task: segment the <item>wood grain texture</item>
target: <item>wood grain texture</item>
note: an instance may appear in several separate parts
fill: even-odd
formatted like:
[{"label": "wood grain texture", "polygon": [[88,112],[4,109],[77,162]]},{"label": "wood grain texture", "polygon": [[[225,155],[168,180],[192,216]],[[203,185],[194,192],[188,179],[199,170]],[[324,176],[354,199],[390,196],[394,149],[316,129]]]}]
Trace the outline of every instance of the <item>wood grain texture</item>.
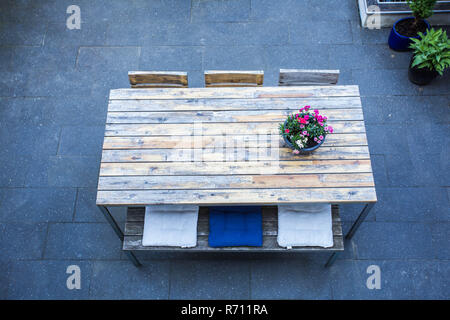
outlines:
[{"label": "wood grain texture", "polygon": [[339,70],[317,70],[295,69],[280,69],[279,78],[279,86],[292,86],[315,85],[333,85],[338,82],[339,74]]},{"label": "wood grain texture", "polygon": [[199,251],[203,252],[208,251],[230,251],[235,252],[239,251],[262,252],[266,252],[270,251],[277,252],[331,251],[340,251],[344,250],[344,245],[342,229],[338,206],[332,205],[332,212],[333,247],[328,248],[316,247],[295,247],[288,249],[278,246],[277,239],[278,230],[277,211],[277,207],[268,207],[263,209],[263,243],[262,247],[235,247],[215,248],[209,247],[208,243],[209,229],[209,222],[208,209],[202,206],[199,212],[197,232],[198,236],[197,241],[197,246],[192,248],[162,247],[158,247],[142,246],[142,238],[145,212],[144,208],[128,208],[126,224],[125,225],[125,237],[123,245],[123,250],[146,250],[163,251],[167,250],[184,251],[190,251],[192,252]]},{"label": "wood grain texture", "polygon": [[204,72],[205,87],[250,87],[261,86],[263,85],[264,73],[263,71],[224,71],[210,70]]},{"label": "wood grain texture", "polygon": [[[154,204],[255,204],[266,205],[282,203],[323,202],[331,203],[376,202],[376,195],[358,86],[311,86],[305,87],[204,88],[174,89],[123,89],[111,90],[99,176],[97,205],[125,205],[130,206]],[[285,117],[305,105],[321,110],[334,128],[334,133],[327,136],[323,145],[310,155],[295,156],[278,134],[278,126]]]},{"label": "wood grain texture", "polygon": [[141,100],[162,99],[166,100],[183,99],[249,99],[272,98],[303,98],[326,97],[359,97],[359,87],[354,85],[349,85],[345,86],[318,86],[292,87],[263,87],[251,88],[247,87],[243,88],[188,88],[166,89],[144,89],[140,90],[134,89],[114,89],[110,91],[110,100]]},{"label": "wood grain texture", "polygon": [[[184,149],[167,149],[154,148],[150,149],[104,149],[102,156],[102,163],[115,162],[162,162],[166,161],[175,162],[190,162],[194,161],[195,157],[194,153]],[[278,153],[272,152],[267,152],[263,149],[251,147],[249,148],[237,148],[228,154],[212,149],[203,149],[202,156],[203,161],[211,162],[216,161],[224,161],[231,158],[236,161],[248,161],[254,159],[265,161],[292,160],[292,150],[289,148],[279,148]],[[326,146],[321,147],[313,153],[303,156],[298,159],[305,160],[346,160],[370,159],[369,150],[367,146],[335,147]]]},{"label": "wood grain texture", "polygon": [[180,72],[158,71],[129,71],[128,75],[131,87],[134,88],[171,88],[175,87],[180,88],[188,88],[188,77],[186,72]]}]

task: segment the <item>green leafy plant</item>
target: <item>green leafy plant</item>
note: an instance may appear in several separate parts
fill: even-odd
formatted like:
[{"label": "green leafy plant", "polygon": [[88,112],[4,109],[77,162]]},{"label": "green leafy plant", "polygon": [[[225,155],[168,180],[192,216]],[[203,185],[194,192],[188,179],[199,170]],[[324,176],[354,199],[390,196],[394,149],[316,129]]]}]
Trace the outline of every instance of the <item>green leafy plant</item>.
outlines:
[{"label": "green leafy plant", "polygon": [[436,1],[437,0],[408,0],[408,4],[413,13],[414,18],[415,17],[416,21],[425,19],[429,17],[433,14],[433,9],[435,5]]},{"label": "green leafy plant", "polygon": [[414,42],[409,45],[414,51],[413,61],[411,67],[424,68],[437,71],[441,75],[443,75],[444,70],[450,66],[450,42],[445,31],[441,29],[434,30],[434,27],[425,34],[419,32],[420,39],[410,39]]}]

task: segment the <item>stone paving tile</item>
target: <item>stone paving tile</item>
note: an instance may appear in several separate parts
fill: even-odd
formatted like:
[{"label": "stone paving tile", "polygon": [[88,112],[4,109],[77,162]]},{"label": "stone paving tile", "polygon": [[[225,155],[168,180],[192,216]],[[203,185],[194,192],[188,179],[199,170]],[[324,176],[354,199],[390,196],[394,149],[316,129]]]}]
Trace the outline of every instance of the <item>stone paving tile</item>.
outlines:
[{"label": "stone paving tile", "polygon": [[80,156],[87,155],[97,155],[101,154],[105,128],[102,126],[66,126],[62,128],[59,144],[58,155]]},{"label": "stone paving tile", "polygon": [[48,182],[49,186],[68,187],[92,187],[97,185],[98,176],[100,161],[100,156],[56,156],[51,158],[50,156],[48,170]]},{"label": "stone paving tile", "polygon": [[309,258],[306,254],[304,258],[300,257],[296,259],[292,258],[287,260],[283,260],[279,259],[271,261],[255,261],[251,263],[251,299],[330,299],[331,297],[329,270],[324,267],[324,262]]},{"label": "stone paving tile", "polygon": [[277,70],[286,68],[307,69],[329,69],[329,63],[328,54],[329,46],[325,45],[290,46],[270,46],[265,49],[266,59],[266,66],[276,66],[272,69],[277,69]]},{"label": "stone paving tile", "polygon": [[2,25],[0,29],[0,43],[3,45],[18,45],[35,46],[39,46],[43,44],[45,34],[47,26],[47,22],[35,23],[29,20],[17,20],[13,19],[7,21],[3,21]]},{"label": "stone paving tile", "polygon": [[172,261],[170,281],[170,299],[248,299],[250,295],[249,270],[249,264],[242,261],[233,261],[214,259],[216,260],[190,260],[186,261]]},{"label": "stone paving tile", "polygon": [[[442,96],[372,96],[370,97],[362,97],[362,102],[365,124],[384,124],[393,126],[401,120],[401,124],[411,126],[417,122],[418,112],[422,121],[422,126],[426,126],[437,123],[450,123],[450,113],[442,111],[449,105],[449,101],[448,97]],[[425,147],[429,147],[428,143]],[[415,134],[417,131],[413,131]]]},{"label": "stone paving tile", "polygon": [[0,223],[0,252],[3,252],[0,256],[0,261],[21,260],[40,259],[42,258],[47,230],[47,223],[32,223],[24,222],[20,223],[13,222],[11,223]]},{"label": "stone paving tile", "polygon": [[11,265],[7,262],[0,261],[0,299],[5,300],[7,299],[7,294],[9,279],[10,278],[9,273],[9,265]]},{"label": "stone paving tile", "polygon": [[[39,300],[44,299],[88,299],[91,278],[92,266],[92,262],[86,261],[64,261],[43,260],[39,261],[15,261],[11,263],[9,275],[8,299],[35,299]],[[80,289],[68,289],[66,282],[71,273],[66,273],[67,268],[72,265],[80,267]]]},{"label": "stone paving tile", "polygon": [[[282,45],[287,44],[289,35],[289,29],[286,23],[276,23],[272,22],[264,23],[257,23],[250,22],[248,23],[195,23],[179,25],[180,24],[172,24],[167,27],[167,39],[165,39],[165,44],[174,45],[206,45],[210,46],[219,45],[227,46],[248,45]],[[249,37],[245,37],[242,35],[249,35]]]},{"label": "stone paving tile", "polygon": [[251,0],[240,0],[218,1],[212,1],[192,0],[191,9],[191,20],[194,22],[202,21],[213,22],[239,22],[246,21],[249,19],[251,8]]},{"label": "stone paving tile", "polygon": [[[39,101],[39,106],[43,114],[43,124],[56,127],[67,126],[104,126],[105,124],[108,101],[108,96],[95,95],[97,96],[75,97],[55,97],[41,98]],[[127,76],[123,75],[126,81]]]},{"label": "stone paving tile", "polygon": [[27,76],[27,82],[23,91],[23,95],[27,96],[50,97],[61,97],[65,96],[80,97],[85,97],[90,95],[91,91],[91,79],[92,77],[91,72],[83,71],[70,71],[64,72],[56,70],[49,70],[45,72],[41,70],[36,70],[32,69],[25,73]]},{"label": "stone paving tile", "polygon": [[86,68],[94,70],[99,69],[118,70],[122,70],[125,72],[138,69],[139,63],[140,51],[141,51],[139,47],[80,47],[77,62],[77,67],[81,69]]},{"label": "stone paving tile", "polygon": [[264,47],[260,46],[209,46],[204,49],[203,68],[206,70],[263,70],[265,65],[265,60]]},{"label": "stone paving tile", "polygon": [[370,213],[376,216],[376,221],[395,222],[395,221],[412,222],[427,222],[450,221],[450,205],[445,188],[434,187],[402,188],[389,188],[377,187],[377,191],[378,201]]},{"label": "stone paving tile", "polygon": [[63,188],[53,189],[46,189],[23,188],[17,189],[13,189],[4,189],[2,193],[2,197],[0,201],[0,221],[5,222],[47,222],[51,221],[56,222],[63,222],[72,221],[74,212],[76,189],[67,189]]},{"label": "stone paving tile", "polygon": [[[268,0],[251,0],[251,19],[254,20],[270,21],[274,20],[279,21],[295,21],[307,19],[310,19],[314,21],[321,20],[346,20],[356,16],[357,14],[357,10],[351,1],[344,1],[338,2],[330,0],[321,1],[319,6],[317,0],[295,1],[297,0],[278,1],[276,2]],[[325,6],[327,9],[323,10]]]},{"label": "stone paving tile", "polygon": [[202,64],[203,48],[201,47],[166,46],[153,46],[151,47],[143,47],[140,55],[139,70],[152,70],[175,71],[202,70]]},{"label": "stone paving tile", "polygon": [[[76,203],[74,221],[77,222],[106,222],[105,218],[101,212],[96,205],[97,188],[79,188],[78,191]],[[123,223],[126,219],[126,207],[112,207],[108,208],[118,223],[121,222]]]},{"label": "stone paving tile", "polygon": [[403,69],[375,69],[368,72],[365,70],[353,70],[352,72],[355,82],[359,84],[361,96],[374,96],[397,95],[419,95],[423,93],[420,87],[413,84],[407,79],[407,70]]},{"label": "stone paving tile", "polygon": [[137,268],[128,261],[96,261],[93,265],[90,288],[90,299],[168,299],[169,295],[169,262],[155,262],[149,263],[144,266]]},{"label": "stone paving tile", "polygon": [[290,35],[289,43],[296,44],[300,44],[304,45],[313,43],[316,44],[351,44],[352,40],[351,25],[349,20],[335,21],[332,27],[330,27],[330,21],[326,21],[305,19],[301,19],[291,23],[289,27]]},{"label": "stone paving tile", "polygon": [[20,96],[24,95],[24,87],[26,86],[27,80],[26,74],[18,72],[0,71],[0,96],[5,97],[13,97]]},{"label": "stone paving tile", "polygon": [[431,228],[432,236],[432,241],[436,259],[448,260],[450,256],[450,238],[449,240],[450,232],[450,223],[448,220],[450,217],[448,206],[447,208],[447,221],[446,223],[441,222],[432,224]]},{"label": "stone paving tile", "polygon": [[381,187],[388,186],[389,184],[385,162],[385,160],[384,155],[376,154],[371,154],[370,159],[371,157],[371,162],[374,178],[375,184],[377,187]]},{"label": "stone paving tile", "polygon": [[366,124],[366,130],[369,147],[371,153],[376,154],[404,154],[409,152],[408,142],[406,134],[399,134],[400,132],[404,133],[413,129],[409,127],[399,124],[395,126],[384,124]]},{"label": "stone paving tile", "polygon": [[[108,23],[95,21],[97,22],[81,23],[81,29],[68,29],[65,23],[49,23],[45,37],[45,47],[55,48],[58,47],[67,47],[90,46],[101,46],[106,44],[106,31],[108,27]],[[82,22],[84,22],[83,15],[82,16]]]},{"label": "stone paving tile", "polygon": [[343,70],[350,69],[363,69],[369,72],[374,69],[400,69],[404,70],[408,68],[410,53],[401,53],[390,51],[386,44],[380,45],[366,45],[356,46],[353,44],[349,44],[345,45],[336,45],[330,48],[329,54],[330,58],[330,68]]},{"label": "stone paving tile", "polygon": [[378,222],[365,222],[360,227],[354,237],[353,240],[357,248],[357,255],[358,259],[433,259],[431,227],[427,224],[422,223]]},{"label": "stone paving tile", "polygon": [[109,224],[103,223],[53,223],[49,225],[47,244],[46,244],[44,257],[47,259],[91,259],[95,260],[102,259],[118,259],[120,256],[121,248],[119,239],[112,229]]},{"label": "stone paving tile", "polygon": [[[356,261],[345,260],[347,261],[337,261],[330,270],[330,280],[334,299],[443,299],[448,298],[448,290],[442,289],[448,286],[448,281],[442,281],[449,272],[448,262],[422,261],[406,261],[378,260]],[[368,289],[366,285],[367,278],[372,274],[367,274],[367,268],[372,265],[379,266],[381,273],[381,289]]]},{"label": "stone paving tile", "polygon": [[2,63],[0,65],[0,71],[11,71],[11,62],[13,55],[13,51],[15,47],[12,47],[0,46],[0,61],[2,61]]}]

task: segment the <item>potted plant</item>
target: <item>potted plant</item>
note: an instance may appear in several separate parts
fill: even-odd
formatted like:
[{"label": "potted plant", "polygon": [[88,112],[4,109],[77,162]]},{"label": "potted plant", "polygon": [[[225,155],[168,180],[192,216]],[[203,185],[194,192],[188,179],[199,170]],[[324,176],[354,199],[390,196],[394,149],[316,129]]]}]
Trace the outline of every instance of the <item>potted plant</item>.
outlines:
[{"label": "potted plant", "polygon": [[408,76],[411,82],[420,85],[424,85],[429,83],[439,75],[443,75],[444,70],[450,66],[450,42],[445,31],[441,29],[436,30],[432,29],[425,34],[419,33],[420,39],[412,39],[413,42],[410,46],[414,51],[410,64],[408,72]]},{"label": "potted plant", "polygon": [[299,110],[299,113],[289,115],[284,123],[280,124],[279,129],[280,133],[283,137],[286,144],[288,146],[292,149],[294,154],[308,154],[320,147],[324,141],[327,134],[333,132],[333,128],[327,124],[327,117],[320,115],[319,110],[310,111],[311,106],[305,106]]},{"label": "potted plant", "polygon": [[433,10],[436,0],[408,0],[408,4],[413,13],[413,17],[409,17],[403,18],[394,23],[390,33],[388,43],[390,48],[397,51],[405,51],[409,50],[409,46],[412,38],[418,38],[419,32],[425,33],[430,27],[430,25],[426,19],[433,14]]}]

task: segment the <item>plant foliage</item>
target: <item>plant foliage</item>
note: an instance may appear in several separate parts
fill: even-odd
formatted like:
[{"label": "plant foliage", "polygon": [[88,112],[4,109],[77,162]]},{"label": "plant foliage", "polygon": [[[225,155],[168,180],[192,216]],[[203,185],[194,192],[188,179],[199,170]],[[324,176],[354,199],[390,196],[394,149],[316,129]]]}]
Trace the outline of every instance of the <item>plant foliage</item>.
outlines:
[{"label": "plant foliage", "polygon": [[411,67],[424,68],[437,71],[441,75],[443,75],[444,70],[450,66],[450,42],[445,31],[441,29],[434,30],[434,27],[425,34],[419,32],[419,39],[410,39],[414,42],[409,46],[414,50],[413,62]]},{"label": "plant foliage", "polygon": [[436,0],[408,0],[408,4],[413,13],[413,15],[416,19],[417,20],[421,19],[425,19],[429,17],[433,14],[433,9],[436,2]]}]

